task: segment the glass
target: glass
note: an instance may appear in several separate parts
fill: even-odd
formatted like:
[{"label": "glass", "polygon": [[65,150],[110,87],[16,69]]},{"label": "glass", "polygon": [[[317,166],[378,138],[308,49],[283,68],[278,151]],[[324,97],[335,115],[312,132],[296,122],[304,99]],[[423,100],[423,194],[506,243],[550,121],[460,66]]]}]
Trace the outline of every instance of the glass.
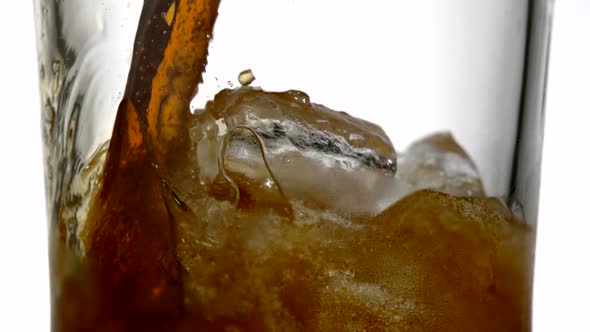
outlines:
[{"label": "glass", "polygon": [[302,0],[215,1],[195,0],[112,1],[35,0],[39,59],[51,271],[52,331],[98,330],[103,331],[271,331],[393,331],[419,330],[530,331],[532,272],[540,172],[544,99],[553,1],[401,1],[356,3]]}]

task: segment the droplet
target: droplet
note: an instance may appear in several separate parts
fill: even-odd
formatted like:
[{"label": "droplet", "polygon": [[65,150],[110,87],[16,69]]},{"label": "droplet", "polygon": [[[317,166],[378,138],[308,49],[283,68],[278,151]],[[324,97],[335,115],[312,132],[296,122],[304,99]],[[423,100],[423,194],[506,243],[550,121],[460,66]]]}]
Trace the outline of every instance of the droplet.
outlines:
[{"label": "droplet", "polygon": [[55,110],[51,105],[49,101],[47,101],[43,109],[42,116],[43,121],[43,125],[44,141],[48,143],[49,143],[51,139],[51,133],[52,133],[55,121]]},{"label": "droplet", "polygon": [[228,84],[230,88],[233,88],[233,83],[231,81],[227,81],[227,85]]},{"label": "droplet", "polygon": [[255,79],[255,77],[251,69],[248,69],[243,71],[239,74],[238,79],[239,83],[243,86],[246,86],[252,83]]},{"label": "droplet", "polygon": [[60,61],[57,59],[55,59],[52,63],[52,71],[54,75],[58,75],[60,72]]},{"label": "droplet", "polygon": [[51,70],[53,74],[53,83],[52,81],[54,93],[58,93],[60,91],[62,82],[61,74],[62,68],[61,61],[58,59],[54,59],[51,65]]}]

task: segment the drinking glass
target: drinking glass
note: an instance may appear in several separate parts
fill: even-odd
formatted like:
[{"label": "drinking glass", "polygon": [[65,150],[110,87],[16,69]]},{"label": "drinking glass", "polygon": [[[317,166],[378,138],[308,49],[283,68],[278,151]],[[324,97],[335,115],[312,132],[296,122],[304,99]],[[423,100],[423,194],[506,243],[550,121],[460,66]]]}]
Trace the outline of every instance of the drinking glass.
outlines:
[{"label": "drinking glass", "polygon": [[446,0],[338,2],[313,0],[100,0],[35,0],[50,253],[52,331],[195,331],[292,331],[429,330],[530,331],[532,274],[543,135],[544,102],[553,0]]}]

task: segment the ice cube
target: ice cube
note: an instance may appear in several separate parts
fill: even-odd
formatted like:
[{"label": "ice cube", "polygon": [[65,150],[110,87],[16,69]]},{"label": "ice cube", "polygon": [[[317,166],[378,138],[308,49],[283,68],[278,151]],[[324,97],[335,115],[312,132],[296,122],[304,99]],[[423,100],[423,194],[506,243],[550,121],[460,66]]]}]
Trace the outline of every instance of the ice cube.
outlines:
[{"label": "ice cube", "polygon": [[[295,90],[279,93],[272,93],[249,87],[242,87],[237,89],[221,91],[202,113],[196,114],[192,135],[202,178],[208,184],[214,183],[224,171],[231,182],[231,176],[246,178],[257,186],[275,186],[290,201],[301,201],[316,209],[326,209],[336,211],[344,215],[375,215],[391,204],[391,195],[384,194],[395,188],[396,153],[389,139],[379,126],[311,102],[305,93]],[[231,133],[232,139],[225,139]]]},{"label": "ice cube", "polygon": [[398,158],[398,170],[396,177],[410,186],[415,191],[421,189],[431,189],[459,196],[484,196],[485,194],[482,182],[478,171],[474,163],[462,147],[458,144],[450,133],[439,133],[424,138],[414,143],[402,154]]}]

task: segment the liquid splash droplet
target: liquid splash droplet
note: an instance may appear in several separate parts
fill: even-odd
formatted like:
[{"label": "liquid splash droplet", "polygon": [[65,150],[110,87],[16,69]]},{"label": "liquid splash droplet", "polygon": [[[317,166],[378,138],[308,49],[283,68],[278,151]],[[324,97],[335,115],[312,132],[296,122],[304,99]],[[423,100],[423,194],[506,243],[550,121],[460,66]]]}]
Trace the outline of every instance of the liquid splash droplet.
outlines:
[{"label": "liquid splash droplet", "polygon": [[246,86],[250,84],[256,79],[251,69],[248,69],[243,71],[238,75],[238,79],[239,83],[243,86]]}]

